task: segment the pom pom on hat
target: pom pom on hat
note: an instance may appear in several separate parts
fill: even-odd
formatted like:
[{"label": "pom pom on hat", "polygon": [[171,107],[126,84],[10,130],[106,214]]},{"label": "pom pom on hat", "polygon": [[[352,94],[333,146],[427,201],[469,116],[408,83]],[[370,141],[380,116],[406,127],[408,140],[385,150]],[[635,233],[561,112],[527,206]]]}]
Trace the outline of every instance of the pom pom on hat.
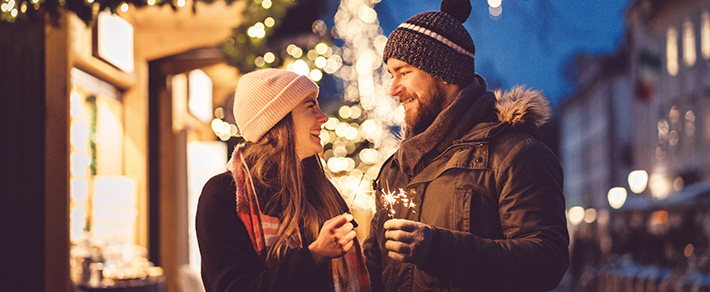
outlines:
[{"label": "pom pom on hat", "polygon": [[474,61],[475,47],[471,37],[462,24],[468,17],[471,11],[471,6],[469,0],[444,0],[441,5],[441,11],[431,11],[418,14],[410,18],[395,29],[388,38],[383,55],[383,59],[386,63],[389,58],[394,58],[407,63],[445,82],[461,86],[466,86],[475,78]]},{"label": "pom pom on hat", "polygon": [[469,0],[443,0],[440,7],[441,11],[449,14],[457,20],[463,24],[468,18],[472,9],[471,5]]},{"label": "pom pom on hat", "polygon": [[238,83],[234,97],[233,114],[243,137],[249,142],[256,142],[267,132],[290,112],[297,105],[307,96],[318,96],[318,86],[308,78],[291,71],[276,69],[263,69],[251,72],[242,76]]}]

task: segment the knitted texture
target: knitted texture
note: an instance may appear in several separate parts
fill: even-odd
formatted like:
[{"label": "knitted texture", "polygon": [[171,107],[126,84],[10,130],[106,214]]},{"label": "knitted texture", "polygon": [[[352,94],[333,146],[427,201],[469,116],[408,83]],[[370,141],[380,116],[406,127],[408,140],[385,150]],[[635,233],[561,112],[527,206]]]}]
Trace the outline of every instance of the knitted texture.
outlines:
[{"label": "knitted texture", "polygon": [[318,86],[312,81],[306,77],[290,71],[277,69],[262,69],[245,74],[239,81],[234,97],[233,113],[241,134],[247,141],[256,142],[307,96],[318,96]]},{"label": "knitted texture", "polygon": [[389,58],[394,58],[407,63],[433,76],[451,84],[466,86],[474,79],[474,61],[475,47],[472,39],[460,21],[447,13],[430,11],[418,14],[407,20],[391,33],[385,46],[383,58],[386,63]]}]

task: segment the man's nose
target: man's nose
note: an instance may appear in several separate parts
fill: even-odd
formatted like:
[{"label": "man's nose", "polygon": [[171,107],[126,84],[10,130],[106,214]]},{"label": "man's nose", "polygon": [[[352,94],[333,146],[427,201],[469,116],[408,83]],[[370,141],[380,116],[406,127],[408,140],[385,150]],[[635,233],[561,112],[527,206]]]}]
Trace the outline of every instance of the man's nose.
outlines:
[{"label": "man's nose", "polygon": [[402,91],[400,83],[396,80],[393,80],[390,89],[389,94],[394,97],[398,96],[401,92]]}]

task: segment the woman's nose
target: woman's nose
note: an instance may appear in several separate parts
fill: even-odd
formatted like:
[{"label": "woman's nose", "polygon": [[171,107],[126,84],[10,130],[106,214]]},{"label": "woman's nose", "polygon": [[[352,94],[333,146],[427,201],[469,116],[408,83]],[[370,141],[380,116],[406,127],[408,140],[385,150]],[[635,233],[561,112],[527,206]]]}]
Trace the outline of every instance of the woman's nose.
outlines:
[{"label": "woman's nose", "polygon": [[320,110],[318,112],[317,122],[319,123],[320,127],[321,126],[328,121],[329,117]]}]

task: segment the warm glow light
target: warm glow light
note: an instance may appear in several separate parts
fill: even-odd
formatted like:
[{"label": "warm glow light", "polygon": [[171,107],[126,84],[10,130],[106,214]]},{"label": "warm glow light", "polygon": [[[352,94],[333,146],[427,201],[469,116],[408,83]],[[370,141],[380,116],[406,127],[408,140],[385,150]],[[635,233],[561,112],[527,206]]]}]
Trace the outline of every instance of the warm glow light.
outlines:
[{"label": "warm glow light", "polygon": [[273,27],[275,25],[275,21],[274,18],[270,17],[269,17],[264,20],[264,24],[268,27]]},{"label": "warm glow light", "polygon": [[340,117],[341,117],[344,119],[349,119],[350,117],[350,111],[351,111],[349,106],[345,105],[341,106],[338,112]]},{"label": "warm glow light", "polygon": [[689,67],[694,65],[696,61],[696,45],[694,29],[692,21],[686,20],[683,26],[683,56],[684,64]]},{"label": "warm glow light", "polygon": [[87,173],[87,168],[91,163],[91,158],[84,153],[71,153],[70,158],[70,172],[72,176],[85,176]]},{"label": "warm glow light", "polygon": [[275,57],[274,53],[270,52],[266,52],[268,53],[265,53],[263,58],[266,63],[273,63],[275,61]]},{"label": "warm glow light", "polygon": [[567,212],[568,221],[574,225],[577,225],[582,222],[584,218],[585,212],[583,207],[579,206],[573,206],[575,207],[571,207]]},{"label": "warm glow light", "polygon": [[587,223],[591,223],[595,221],[597,217],[597,213],[596,209],[592,208],[590,208],[585,210],[583,221]]},{"label": "warm glow light", "polygon": [[88,196],[88,191],[89,187],[88,180],[84,178],[72,178],[70,181],[70,197],[72,202],[78,204],[83,204],[87,202]]},{"label": "warm glow light", "polygon": [[684,179],[680,176],[679,176],[675,178],[673,182],[673,188],[676,192],[681,190],[684,186]]},{"label": "warm glow light", "polygon": [[495,8],[500,7],[502,3],[502,0],[489,0],[487,1],[490,7]]},{"label": "warm glow light", "polygon": [[305,61],[301,60],[296,60],[293,64],[293,71],[298,74],[301,75],[305,75],[309,74],[310,70],[309,66],[307,65]]},{"label": "warm glow light", "polygon": [[11,16],[14,17],[16,17],[18,15],[18,11],[17,9],[13,9],[11,12]]},{"label": "warm glow light", "polygon": [[[122,12],[127,12],[129,8],[128,4],[124,3],[123,3],[120,8]],[[179,0],[178,2],[179,4],[179,1],[185,1],[183,0]]]},{"label": "warm glow light", "polygon": [[667,197],[670,193],[672,189],[672,185],[670,181],[663,175],[659,173],[652,173],[649,178],[649,188],[653,197],[657,199],[663,199]]},{"label": "warm glow light", "polygon": [[644,170],[635,170],[630,172],[628,177],[628,181],[630,189],[633,193],[642,193],[646,189],[648,182],[648,173]]},{"label": "warm glow light", "polygon": [[296,46],[294,46],[294,47],[291,53],[290,53],[294,58],[298,58],[302,57],[303,53],[302,49],[300,47]]},{"label": "warm glow light", "polygon": [[323,55],[327,53],[328,49],[328,45],[324,43],[319,43],[315,46],[315,51],[316,49],[317,53]]},{"label": "warm glow light", "polygon": [[272,5],[272,1],[270,0],[264,0],[261,4],[264,9],[268,9],[271,8]]},{"label": "warm glow light", "polygon": [[81,107],[81,102],[79,94],[74,91],[73,91],[70,97],[70,114],[72,118],[75,118],[79,116],[81,112],[82,108]]},{"label": "warm glow light", "polygon": [[79,151],[86,151],[89,143],[88,139],[89,135],[89,129],[87,125],[81,124],[75,124],[70,127],[70,140],[71,146],[75,148]]},{"label": "warm glow light", "polygon": [[683,252],[685,257],[687,258],[694,254],[694,245],[692,244],[687,244],[685,248],[684,247],[684,252]]},{"label": "warm glow light", "polygon": [[666,36],[666,59],[667,65],[666,63],[668,73],[672,76],[674,76],[678,74],[679,67],[678,62],[678,33],[676,29],[672,27],[668,29]]},{"label": "warm glow light", "polygon": [[362,112],[362,109],[358,106],[352,106],[350,109],[350,117],[353,119],[357,119],[361,116]]},{"label": "warm glow light", "polygon": [[309,76],[310,79],[316,82],[320,81],[322,79],[323,75],[322,71],[318,69],[314,69],[310,71]]},{"label": "warm glow light", "polygon": [[627,192],[625,188],[621,187],[614,187],[609,190],[607,197],[608,197],[608,201],[611,207],[615,209],[619,209],[620,208],[625,204],[627,197]]},{"label": "warm glow light", "polygon": [[320,56],[316,58],[314,62],[317,68],[323,68],[327,65],[327,61],[324,57]]},{"label": "warm glow light", "polygon": [[359,156],[362,162],[370,164],[373,164],[377,162],[378,157],[378,153],[375,149],[367,148],[360,151]]},{"label": "warm glow light", "polygon": [[254,62],[257,67],[260,67],[265,65],[265,61],[263,57],[261,56],[257,56],[259,57],[256,57]]},{"label": "warm glow light", "polygon": [[[151,6],[156,4],[156,0],[148,0],[147,3],[148,5],[152,5]],[[92,1],[94,0],[89,0]]]},{"label": "warm glow light", "polygon": [[374,9],[364,5],[360,7],[359,16],[360,18],[363,22],[368,23],[373,23],[376,19],[377,21],[377,14],[375,10]]},{"label": "warm glow light", "polygon": [[339,121],[338,119],[333,117],[329,117],[328,121],[324,124],[324,127],[329,130],[333,131],[338,125]]}]

